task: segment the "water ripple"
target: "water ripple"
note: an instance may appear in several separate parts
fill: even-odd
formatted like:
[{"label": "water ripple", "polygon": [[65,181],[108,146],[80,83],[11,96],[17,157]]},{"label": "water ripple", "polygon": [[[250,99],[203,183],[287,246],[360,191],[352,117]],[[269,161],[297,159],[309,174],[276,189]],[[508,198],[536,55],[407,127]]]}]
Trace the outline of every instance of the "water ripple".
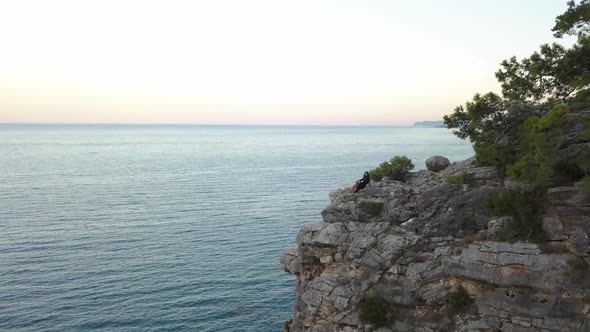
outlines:
[{"label": "water ripple", "polygon": [[407,154],[419,167],[429,155],[444,154],[453,161],[472,155],[471,147],[442,129],[374,127],[370,128],[275,127],[129,126],[0,126],[0,316],[0,331],[17,331],[277,331],[290,316],[293,297],[293,278],[278,269],[278,259],[284,247],[291,246],[302,224],[321,221],[320,211],[327,204],[329,191],[352,182],[368,169],[395,154]]}]

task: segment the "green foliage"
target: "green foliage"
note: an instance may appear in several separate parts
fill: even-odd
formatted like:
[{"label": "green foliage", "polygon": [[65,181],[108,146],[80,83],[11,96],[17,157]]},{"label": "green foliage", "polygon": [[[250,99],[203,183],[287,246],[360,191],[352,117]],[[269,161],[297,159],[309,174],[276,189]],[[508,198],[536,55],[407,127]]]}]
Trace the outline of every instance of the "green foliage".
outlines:
[{"label": "green foliage", "polygon": [[370,178],[375,181],[380,181],[385,177],[384,170],[387,167],[389,167],[389,163],[387,162],[383,162],[376,168],[370,171],[369,170]]},{"label": "green foliage", "polygon": [[500,129],[497,124],[503,120],[505,111],[502,98],[491,92],[484,95],[476,94],[471,102],[466,103],[465,107],[461,106],[456,107],[454,113],[449,116],[444,116],[443,119],[447,127],[459,129],[452,132],[462,139],[469,138],[473,141],[479,141],[484,139],[487,132],[494,129]]},{"label": "green foliage", "polygon": [[558,104],[551,109],[547,114],[541,117],[534,116],[529,118],[521,125],[520,132],[519,160],[513,164],[507,166],[507,171],[509,175],[516,179],[523,180],[539,185],[541,188],[547,186],[554,173],[555,167],[559,164],[561,160],[559,156],[557,144],[558,144],[557,137],[562,133],[563,121],[567,111],[566,105]]},{"label": "green foliage", "polygon": [[470,185],[474,183],[474,175],[471,173],[466,172],[456,175],[447,176],[445,179],[445,182],[450,185],[456,185],[465,184]]},{"label": "green foliage", "polygon": [[[466,102],[465,106],[458,106],[452,114],[444,117],[445,124],[461,139],[469,138],[473,145],[478,165],[483,166],[494,166],[501,176],[509,175],[521,180],[526,180],[543,187],[555,176],[561,175],[555,170],[563,165],[572,166],[570,160],[560,160],[557,151],[557,139],[564,125],[564,118],[571,118],[571,113],[590,108],[590,0],[583,0],[578,3],[570,1],[566,12],[557,17],[554,29],[555,36],[578,35],[577,43],[568,48],[557,44],[543,45],[529,57],[519,60],[515,57],[503,61],[496,76],[502,88],[502,97],[492,93],[475,95],[472,101]],[[579,116],[575,121],[587,122],[590,136],[590,117]],[[571,168],[566,171],[574,174],[575,170]]]},{"label": "green foliage", "polygon": [[581,181],[581,191],[587,194],[590,193],[590,176],[585,176]]},{"label": "green foliage", "polygon": [[584,36],[578,39],[577,43],[572,46],[571,48],[566,50],[557,67],[556,77],[564,84],[569,85],[572,91],[578,93],[587,90],[590,83],[590,37]]},{"label": "green foliage", "polygon": [[493,214],[497,216],[511,216],[512,220],[508,225],[508,229],[507,240],[520,240],[529,241],[535,243],[543,243],[547,240],[542,227],[542,220],[538,215],[536,205],[538,200],[540,200],[539,194],[529,193],[525,193],[514,189],[510,189],[499,194],[489,197],[484,200],[485,207]]},{"label": "green foliage", "polygon": [[552,30],[555,37],[561,38],[565,35],[576,35],[578,38],[577,42],[569,49],[565,53],[563,58],[559,64],[559,75],[562,81],[567,82],[573,89],[577,89],[581,92],[585,92],[581,98],[574,98],[574,104],[579,104],[582,98],[587,100],[583,103],[585,107],[590,106],[590,100],[586,97],[590,96],[587,88],[590,83],[590,1],[584,0],[578,3],[572,0],[568,2],[568,9],[562,14],[556,17],[556,23]]},{"label": "green foliage", "polygon": [[[445,116],[445,120],[449,126],[458,124],[454,119],[467,116],[472,120],[468,123],[464,123],[465,127],[457,127],[458,131],[454,132],[460,137],[469,137],[473,143],[476,154],[477,162],[480,166],[494,166],[501,176],[509,175],[514,178],[536,184],[542,187],[547,185],[557,172],[569,170],[563,167],[569,161],[561,159],[558,152],[559,137],[563,132],[565,118],[571,113],[568,106],[564,104],[556,104],[547,112],[542,111],[537,112],[529,111],[515,104],[511,106],[510,111],[496,110],[497,114],[491,116],[491,120],[476,120],[477,116],[471,103],[468,103],[467,113]],[[569,178],[579,178],[578,172],[574,169],[570,171]],[[590,168],[590,156],[587,161],[579,161],[580,166],[585,165]],[[580,121],[586,120],[582,116]]]},{"label": "green foliage", "polygon": [[545,100],[564,100],[576,89],[569,84],[571,79],[568,75],[563,75],[562,68],[566,54],[566,49],[562,46],[555,43],[551,45],[545,44],[541,46],[539,52],[535,52],[529,57],[519,61],[515,56],[501,62],[501,69],[496,72],[496,77],[501,84],[503,96],[509,100],[518,100],[535,102]]},{"label": "green foliage", "polygon": [[584,174],[585,178],[586,177],[590,176],[590,149],[586,145],[581,151],[580,156],[574,160],[575,163],[578,167]]},{"label": "green foliage", "polygon": [[563,273],[567,280],[575,284],[586,286],[590,286],[590,267],[586,261],[582,257],[575,256],[567,260],[568,269]]},{"label": "green foliage", "polygon": [[[579,120],[584,124],[585,128],[584,132],[582,134],[582,138],[589,139],[590,137],[590,118],[588,117],[581,117]],[[589,92],[588,95],[588,105],[590,105],[590,89],[586,90]]]},{"label": "green foliage", "polygon": [[455,222],[459,225],[459,229],[465,231],[465,232],[474,233],[478,232],[481,229],[478,226],[477,221],[471,216],[466,215],[459,217]]},{"label": "green foliage", "polygon": [[585,173],[581,170],[579,165],[577,164],[575,159],[561,159],[556,165],[554,170],[556,175],[562,177],[560,178],[573,181],[577,181],[583,178]]},{"label": "green foliage", "polygon": [[[590,89],[584,89],[579,92],[568,101],[568,104],[573,112],[579,112],[577,111],[587,110],[590,106]],[[582,118],[581,121],[585,123],[587,129],[584,136],[587,139],[590,135],[590,119],[586,118]]]},{"label": "green foliage", "polygon": [[474,301],[469,295],[467,291],[460,285],[456,290],[450,293],[449,296],[448,314],[451,318],[459,314],[463,314],[469,312],[470,307],[474,306]]},{"label": "green foliage", "polygon": [[291,326],[293,322],[293,320],[292,319],[285,321],[283,324],[283,332],[289,332],[291,328]]},{"label": "green foliage", "polygon": [[574,1],[568,1],[568,9],[561,15],[557,16],[555,25],[552,29],[555,37],[560,38],[566,35],[574,35],[583,36],[590,33],[590,0],[583,0],[578,4]]},{"label": "green foliage", "polygon": [[361,201],[359,204],[359,208],[373,216],[377,216],[378,215],[382,212],[384,205],[384,203],[380,202]]},{"label": "green foliage", "polygon": [[371,178],[376,181],[380,181],[384,178],[404,182],[409,178],[410,172],[414,167],[410,159],[405,156],[394,156],[388,163],[387,161],[382,163],[375,169],[369,172]]},{"label": "green foliage", "polygon": [[590,38],[582,37],[571,48],[567,49],[560,45],[555,43],[551,45],[545,44],[541,46],[539,51],[533,53],[530,57],[519,60],[515,57],[502,61],[500,70],[496,72],[496,77],[501,84],[503,96],[508,100],[516,100],[543,103],[566,102],[573,93],[585,90],[590,82],[590,73],[589,69],[590,61]]},{"label": "green foliage", "polygon": [[493,166],[501,177],[505,176],[507,171],[507,167],[517,161],[516,152],[516,146],[508,142],[514,142],[514,141],[506,138],[505,142],[475,142],[473,145],[476,156],[476,161],[478,166]]},{"label": "green foliage", "polygon": [[465,106],[458,106],[453,113],[443,118],[448,128],[454,129],[453,133],[462,139],[469,138],[473,144],[476,155],[477,163],[482,166],[487,165],[494,166],[501,175],[505,174],[506,165],[514,163],[516,151],[514,142],[517,138],[517,130],[519,125],[523,123],[527,116],[528,106],[521,103],[510,103],[505,101],[499,96],[493,93],[489,93],[485,95],[476,94],[471,102],[467,102]]},{"label": "green foliage", "polygon": [[378,328],[388,326],[394,322],[395,317],[392,306],[381,298],[375,296],[371,296],[364,299],[359,303],[357,307],[359,311],[359,316],[362,321],[373,325]]}]

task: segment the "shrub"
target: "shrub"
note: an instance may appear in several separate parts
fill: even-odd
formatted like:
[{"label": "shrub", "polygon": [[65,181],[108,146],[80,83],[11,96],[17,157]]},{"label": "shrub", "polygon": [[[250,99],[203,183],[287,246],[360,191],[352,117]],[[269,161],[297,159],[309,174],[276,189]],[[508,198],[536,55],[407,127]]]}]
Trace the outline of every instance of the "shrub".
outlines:
[{"label": "shrub", "polygon": [[359,204],[359,208],[373,216],[377,216],[378,215],[382,212],[384,205],[384,203],[380,202],[361,201]]},{"label": "shrub", "polygon": [[467,234],[477,233],[483,228],[481,224],[477,219],[472,216],[466,215],[462,215],[464,216],[458,216],[456,220],[454,222],[459,226],[458,230],[461,230]]},{"label": "shrub", "polygon": [[539,244],[538,246],[541,252],[545,254],[563,254],[568,252],[567,248],[565,245],[561,244]]},{"label": "shrub", "polygon": [[283,332],[288,332],[290,331],[293,320],[292,319],[285,321],[283,324]]},{"label": "shrub", "polygon": [[564,118],[566,117],[567,107],[562,104],[558,104],[551,109],[548,113],[541,117],[535,116],[529,118],[519,127],[519,159],[514,163],[507,166],[507,173],[513,178],[533,183],[541,187],[547,187],[556,170],[564,169],[557,166],[563,162],[559,156],[557,145],[558,143],[557,137],[562,133],[563,129]]},{"label": "shrub", "polygon": [[581,181],[581,191],[585,193],[590,193],[590,176],[585,176]]},{"label": "shrub", "polygon": [[567,260],[568,269],[564,272],[564,276],[571,282],[577,284],[588,286],[590,286],[590,267],[586,261],[580,257],[576,256]]},{"label": "shrub", "polygon": [[383,327],[390,325],[394,322],[395,316],[391,305],[381,298],[375,296],[371,296],[364,299],[359,303],[357,307],[359,311],[359,316],[362,321],[373,325],[378,328]]},{"label": "shrub", "polygon": [[[516,162],[516,150],[515,146],[508,144],[498,144],[494,145],[486,142],[477,142],[473,144],[476,157],[476,164],[478,167],[487,166],[493,166],[501,178],[506,176],[506,167]],[[513,138],[507,139],[505,140],[510,142]]]},{"label": "shrub", "polygon": [[590,176],[590,149],[588,146],[584,146],[581,150],[580,155],[574,161],[579,168],[581,172],[586,177]]},{"label": "shrub", "polygon": [[469,295],[467,291],[460,285],[457,289],[449,294],[449,299],[448,314],[451,318],[459,314],[463,314],[469,312],[473,312],[474,301]]},{"label": "shrub", "polygon": [[511,216],[512,219],[508,225],[508,239],[521,240],[537,243],[545,243],[546,237],[542,225],[542,220],[537,214],[535,205],[539,194],[533,193],[526,193],[513,189],[509,189],[497,195],[489,197],[484,200],[484,205],[490,212],[496,216]]},{"label": "shrub", "polygon": [[385,178],[398,181],[405,182],[409,176],[411,170],[415,168],[410,159],[405,156],[395,156],[389,161],[384,162],[380,164],[377,168],[370,171],[370,177],[376,181],[379,181]]},{"label": "shrub", "polygon": [[382,163],[380,166],[370,171],[369,172],[371,180],[377,181],[381,181],[384,177],[385,176],[382,168],[382,164],[383,165],[387,163]]},{"label": "shrub", "polygon": [[445,178],[445,182],[450,185],[454,185],[465,184],[470,185],[474,183],[474,175],[471,173],[466,172],[464,173],[460,173],[462,174],[448,176]]},{"label": "shrub", "polygon": [[571,181],[577,181],[581,179],[585,176],[584,170],[579,162],[578,163],[579,159],[562,159],[557,162],[554,168],[555,177],[552,180],[552,186],[558,185],[563,183],[567,183]]}]

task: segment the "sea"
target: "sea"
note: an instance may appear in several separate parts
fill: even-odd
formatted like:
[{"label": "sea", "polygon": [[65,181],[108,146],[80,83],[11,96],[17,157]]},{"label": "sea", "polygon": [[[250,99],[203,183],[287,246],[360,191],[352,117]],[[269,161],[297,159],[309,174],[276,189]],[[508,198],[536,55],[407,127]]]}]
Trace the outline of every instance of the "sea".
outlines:
[{"label": "sea", "polygon": [[433,155],[443,155],[454,162],[474,155],[470,143],[459,139],[445,128],[389,127],[254,126],[148,125],[56,125],[0,124],[0,331],[280,331],[284,321],[290,319],[294,300],[295,277],[280,270],[279,259],[284,249],[296,246],[295,239],[302,225],[321,221],[320,211],[329,203],[328,193],[340,187],[349,187],[367,171],[398,154],[411,158],[417,169],[425,169],[425,159]]}]

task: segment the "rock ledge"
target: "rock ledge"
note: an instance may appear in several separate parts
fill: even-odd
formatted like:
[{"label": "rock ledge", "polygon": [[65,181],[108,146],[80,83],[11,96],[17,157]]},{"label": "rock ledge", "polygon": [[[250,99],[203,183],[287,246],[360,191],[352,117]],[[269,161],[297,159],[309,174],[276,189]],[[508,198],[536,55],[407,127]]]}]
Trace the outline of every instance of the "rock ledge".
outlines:
[{"label": "rock ledge", "polygon": [[[510,218],[492,218],[482,205],[486,196],[520,184],[500,181],[491,167],[474,167],[473,158],[450,165],[437,173],[427,170],[415,172],[408,182],[377,182],[354,195],[347,188],[330,193],[331,203],[322,213],[323,222],[304,225],[297,238],[297,248],[287,249],[281,258],[281,268],[295,276],[296,296],[290,332],[363,331],[590,331],[590,282],[570,279],[572,259],[582,259],[588,262],[590,257],[590,197],[580,189],[579,185],[551,188],[548,194],[550,203],[543,218],[543,225],[549,236],[550,243],[541,249],[537,244],[499,242],[494,238]],[[356,306],[366,295],[379,295],[396,309],[397,317],[393,325],[378,329],[361,321]],[[451,317],[447,314],[449,293],[461,284],[474,300],[477,311]],[[449,185],[444,181],[447,176],[472,173],[473,184]],[[362,202],[376,203],[382,210],[368,209]],[[547,253],[547,247],[564,248],[557,253]]]}]

